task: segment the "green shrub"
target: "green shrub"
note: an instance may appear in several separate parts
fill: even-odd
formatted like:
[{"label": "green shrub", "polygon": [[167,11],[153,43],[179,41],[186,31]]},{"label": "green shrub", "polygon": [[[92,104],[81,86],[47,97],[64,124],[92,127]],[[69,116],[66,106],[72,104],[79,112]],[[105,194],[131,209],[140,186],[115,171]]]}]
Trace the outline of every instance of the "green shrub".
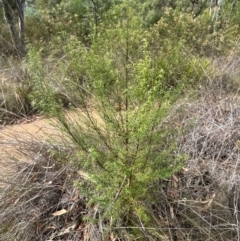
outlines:
[{"label": "green shrub", "polygon": [[170,48],[175,45],[178,45],[178,43],[183,43],[184,45],[190,52],[200,56],[213,57],[226,54],[233,48],[236,46],[236,35],[238,35],[238,26],[230,21],[224,21],[224,19],[220,19],[218,23],[212,21],[212,17],[209,13],[209,9],[207,9],[200,14],[195,20],[191,13],[183,12],[178,9],[166,8],[163,15],[156,25],[152,26],[152,33],[156,32],[151,38],[158,38],[159,41],[155,43],[155,48],[165,50],[166,47]]},{"label": "green shrub", "polygon": [[[70,36],[75,36],[79,39],[84,42],[88,42],[88,37],[90,25],[89,26],[90,22],[86,6],[83,2],[75,1],[67,1],[60,4],[54,3],[50,6],[41,6],[41,2],[34,6],[35,11],[33,13],[29,13],[26,17],[26,35],[27,43],[34,44],[35,48],[39,49],[44,48],[45,54],[49,54],[52,51],[46,48],[46,44],[49,45],[51,41],[55,42],[56,38],[61,37],[61,42],[59,42],[59,46],[54,45],[59,49],[61,49],[63,42],[67,42]],[[65,36],[62,34],[64,32]],[[38,26],[38,28],[35,27]]]},{"label": "green shrub", "polygon": [[[56,49],[61,38],[57,38],[48,46],[52,51],[50,56],[44,59],[40,51],[30,51],[28,58],[28,69],[33,85],[33,92],[29,96],[37,109],[46,113],[51,113],[58,121],[63,132],[67,133],[70,145],[74,147],[75,155],[70,161],[84,174],[85,182],[77,182],[76,184],[87,199],[89,207],[96,206],[99,217],[107,221],[110,230],[115,226],[117,230],[121,226],[143,226],[155,228],[154,214],[150,213],[150,207],[155,201],[155,186],[160,181],[169,177],[180,169],[185,159],[184,155],[177,156],[175,138],[178,133],[178,129],[170,128],[165,120],[175,101],[190,89],[194,89],[205,77],[209,63],[205,58],[198,59],[191,54],[184,41],[169,41],[160,45],[158,38],[151,37],[159,33],[157,24],[147,33],[141,19],[126,1],[110,9],[105,19],[113,19],[108,23],[104,21],[98,26],[98,31],[91,34],[91,48],[86,47],[75,35],[65,42],[60,50]],[[70,103],[82,108],[73,110],[69,115],[61,109],[62,105],[56,97],[59,92],[68,97]],[[146,234],[140,228],[137,232],[128,231],[136,237],[144,238]],[[160,237],[160,232],[153,231],[150,235],[154,239]]]},{"label": "green shrub", "polygon": [[[84,172],[88,174],[88,184],[85,194],[88,198],[90,206],[95,205],[103,217],[113,221],[110,226],[124,225],[135,226],[141,222],[145,225],[155,226],[148,209],[154,201],[153,195],[154,191],[154,182],[169,177],[183,165],[183,156],[174,156],[175,143],[169,136],[175,134],[166,127],[159,127],[166,116],[172,102],[176,97],[179,89],[172,91],[164,91],[161,87],[161,70],[154,70],[150,69],[151,62],[146,52],[145,58],[134,64],[128,63],[128,70],[119,68],[115,70],[111,67],[110,51],[104,59],[102,55],[89,55],[86,68],[87,75],[92,81],[91,88],[87,89],[92,96],[90,102],[87,96],[79,91],[79,96],[85,105],[80,112],[76,112],[73,125],[71,119],[61,115],[56,116],[65,132],[71,137],[72,142],[76,147],[79,158],[76,164]],[[103,83],[108,81],[116,80],[111,88]],[[80,182],[76,184],[83,193],[84,184]],[[156,74],[160,75],[157,81],[151,78]],[[133,74],[124,76],[124,72],[129,70]],[[161,89],[162,93],[162,98],[157,98]],[[139,236],[144,234],[134,233]]]},{"label": "green shrub", "polygon": [[[46,19],[39,14],[31,14],[26,16],[26,38],[27,44],[30,43],[34,44],[35,48],[39,47],[40,48],[44,45],[51,40],[52,34],[52,25],[54,24],[49,23]],[[37,25],[37,29],[36,27]]]},{"label": "green shrub", "polygon": [[56,97],[56,93],[57,93],[56,89],[53,88],[53,86],[50,86],[51,76],[51,72],[46,67],[43,60],[42,61],[41,51],[37,51],[33,49],[29,51],[27,65],[29,76],[29,80],[31,84],[31,91],[28,96],[28,97],[31,102],[31,106],[36,110],[41,113],[46,114],[50,114],[50,115],[57,111],[61,108],[62,104]]},{"label": "green shrub", "polygon": [[[109,228],[120,225],[134,226],[140,224],[155,226],[153,219],[148,209],[154,201],[154,183],[158,181],[169,177],[181,167],[185,156],[177,156],[174,152],[176,143],[171,136],[176,134],[174,130],[170,130],[163,123],[172,105],[179,96],[183,86],[181,82],[176,83],[172,88],[166,88],[164,81],[164,71],[151,56],[149,44],[138,24],[138,19],[130,16],[126,19],[120,19],[119,27],[115,29],[110,28],[100,31],[94,40],[90,50],[78,42],[76,38],[72,38],[64,49],[66,56],[60,60],[56,66],[54,80],[59,76],[64,76],[65,84],[74,86],[77,97],[82,104],[81,110],[77,110],[73,119],[58,111],[51,111],[58,120],[62,129],[71,139],[71,145],[75,145],[77,160],[73,163],[87,175],[87,186],[81,182],[76,184],[82,192],[85,187],[88,200],[89,206],[96,205],[100,215],[111,221]],[[31,99],[40,104],[42,98],[45,102],[54,95],[54,88],[50,92],[42,91],[46,82],[46,69],[37,56],[30,57],[30,61],[40,68],[39,72],[30,68],[31,76],[38,79],[35,93]],[[138,231],[134,235],[141,237],[145,235]],[[121,10],[119,5],[115,11]],[[45,106],[39,106],[44,111]]]}]

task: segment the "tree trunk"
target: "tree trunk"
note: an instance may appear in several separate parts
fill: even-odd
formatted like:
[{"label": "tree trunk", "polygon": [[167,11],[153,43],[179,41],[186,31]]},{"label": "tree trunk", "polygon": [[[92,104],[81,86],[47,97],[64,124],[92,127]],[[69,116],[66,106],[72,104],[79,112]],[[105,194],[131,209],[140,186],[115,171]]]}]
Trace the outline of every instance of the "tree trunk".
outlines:
[{"label": "tree trunk", "polygon": [[[7,24],[8,24],[11,36],[15,54],[17,54],[17,56],[21,57],[25,55],[25,46],[24,42],[25,34],[25,28],[24,30],[25,25],[24,16],[25,4],[25,0],[2,0],[2,3],[4,15]],[[19,23],[19,26],[17,26],[17,23]]]}]

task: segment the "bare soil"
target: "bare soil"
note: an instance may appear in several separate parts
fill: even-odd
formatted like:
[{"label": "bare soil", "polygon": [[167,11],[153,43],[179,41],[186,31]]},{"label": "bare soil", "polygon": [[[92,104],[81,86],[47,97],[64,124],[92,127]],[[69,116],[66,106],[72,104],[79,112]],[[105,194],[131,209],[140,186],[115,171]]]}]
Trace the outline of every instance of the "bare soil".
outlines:
[{"label": "bare soil", "polygon": [[[59,132],[59,126],[55,120],[41,117],[36,117],[30,120],[23,120],[18,124],[12,125],[0,126],[0,186],[3,181],[3,178],[5,183],[6,178],[18,171],[18,165],[21,170],[21,163],[31,162],[31,158],[35,158],[29,155],[27,145],[38,142],[62,142],[63,138],[65,141],[67,136],[63,137],[64,133]],[[66,115],[69,121],[73,123],[77,122],[81,122],[81,117],[86,117],[86,114],[79,110],[75,112],[67,112]],[[102,122],[98,114],[93,110],[89,110],[89,112],[98,123]]]},{"label": "bare soil", "polygon": [[22,144],[33,141],[42,141],[53,140],[59,133],[56,124],[54,127],[54,121],[50,119],[44,119],[38,118],[34,121],[29,123],[26,121],[19,124],[12,125],[1,127],[0,132],[0,183],[12,174],[16,172],[16,167],[18,166],[20,167],[22,162],[28,162],[32,160],[27,160],[28,155],[25,154],[25,150],[22,148]]}]

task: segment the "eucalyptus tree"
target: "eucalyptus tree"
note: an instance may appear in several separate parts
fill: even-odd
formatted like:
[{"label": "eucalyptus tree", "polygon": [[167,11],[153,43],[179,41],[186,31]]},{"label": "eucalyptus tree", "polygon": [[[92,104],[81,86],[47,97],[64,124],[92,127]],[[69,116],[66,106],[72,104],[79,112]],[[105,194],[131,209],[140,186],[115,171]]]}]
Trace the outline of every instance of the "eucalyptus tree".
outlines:
[{"label": "eucalyptus tree", "polygon": [[1,3],[4,16],[6,22],[9,27],[10,32],[12,40],[12,43],[14,47],[15,51],[18,56],[23,56],[25,53],[24,36],[25,38],[25,28],[24,13],[26,6],[26,1],[24,0],[1,0]]}]

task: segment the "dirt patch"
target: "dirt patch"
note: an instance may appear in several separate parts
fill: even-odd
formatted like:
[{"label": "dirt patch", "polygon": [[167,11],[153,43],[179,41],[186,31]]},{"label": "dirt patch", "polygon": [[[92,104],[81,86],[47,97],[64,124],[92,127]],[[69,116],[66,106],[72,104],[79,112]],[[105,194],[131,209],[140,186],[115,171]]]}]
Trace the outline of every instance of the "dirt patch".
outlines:
[{"label": "dirt patch", "polygon": [[10,176],[18,170],[16,169],[18,166],[21,167],[21,163],[32,161],[27,159],[30,155],[25,155],[25,151],[23,145],[29,142],[43,141],[54,140],[55,136],[59,136],[59,131],[57,130],[56,121],[54,126],[54,120],[48,119],[42,119],[38,118],[36,121],[29,123],[23,123],[15,125],[11,125],[0,128],[0,179],[5,179]]},{"label": "dirt patch", "polygon": [[[28,153],[28,143],[41,142],[53,142],[62,143],[63,140],[66,140],[66,135],[60,131],[60,127],[56,120],[52,119],[48,119],[40,117],[36,117],[34,121],[28,122],[28,120],[22,121],[18,124],[12,125],[2,126],[0,130],[0,184],[2,178],[7,176],[8,178],[12,173],[16,173],[16,166],[21,168],[21,162],[31,162],[31,158],[35,158]],[[84,125],[84,118],[86,118],[86,114],[80,110],[77,110],[73,112],[67,112],[66,115],[68,121],[74,125],[78,122],[78,125]],[[99,116],[94,110],[88,110],[92,117],[95,121],[102,124],[101,118]]]}]

